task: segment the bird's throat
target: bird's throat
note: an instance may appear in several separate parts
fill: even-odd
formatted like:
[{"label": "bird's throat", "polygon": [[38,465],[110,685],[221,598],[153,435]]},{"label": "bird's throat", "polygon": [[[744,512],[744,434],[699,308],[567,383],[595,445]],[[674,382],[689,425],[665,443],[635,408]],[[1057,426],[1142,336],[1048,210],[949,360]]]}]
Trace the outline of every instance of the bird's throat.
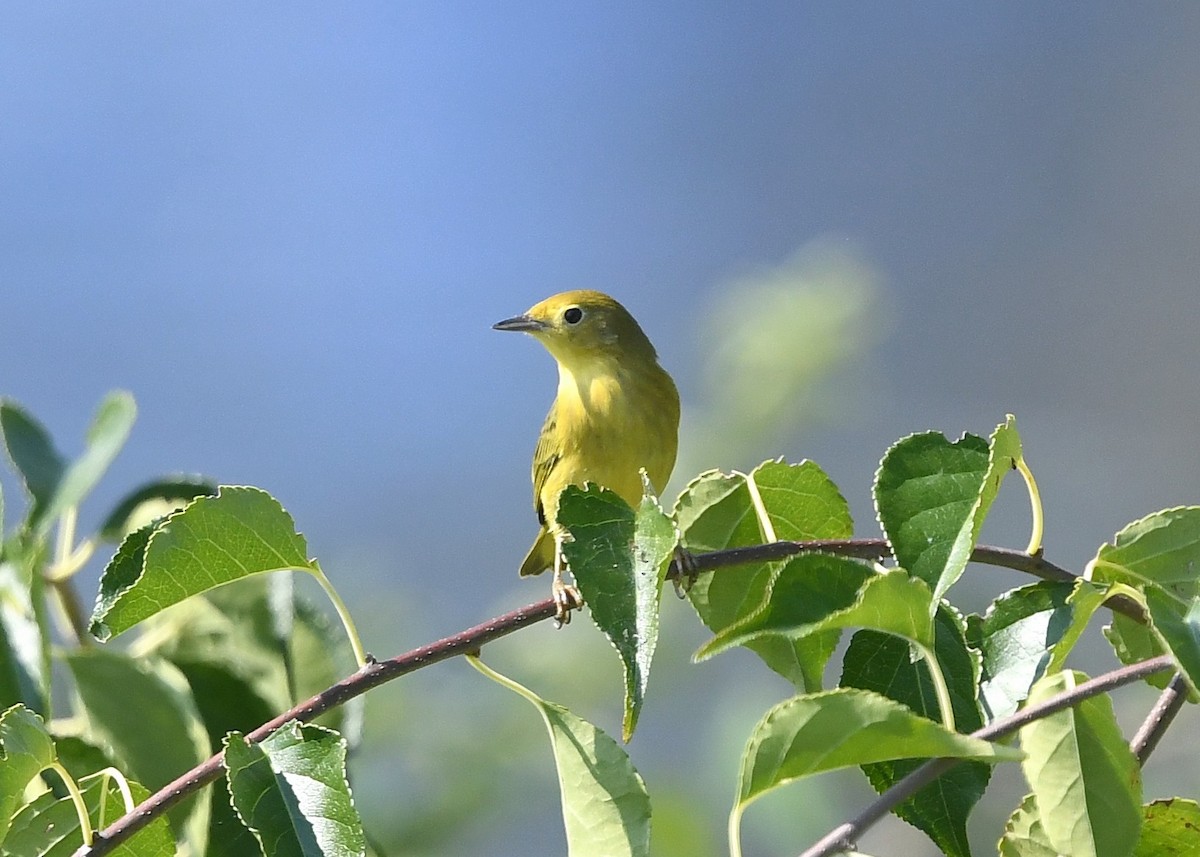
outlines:
[{"label": "bird's throat", "polygon": [[601,417],[611,411],[622,394],[623,379],[620,370],[606,361],[595,361],[587,365],[572,367],[559,363],[558,400],[561,408],[577,409],[592,418]]}]

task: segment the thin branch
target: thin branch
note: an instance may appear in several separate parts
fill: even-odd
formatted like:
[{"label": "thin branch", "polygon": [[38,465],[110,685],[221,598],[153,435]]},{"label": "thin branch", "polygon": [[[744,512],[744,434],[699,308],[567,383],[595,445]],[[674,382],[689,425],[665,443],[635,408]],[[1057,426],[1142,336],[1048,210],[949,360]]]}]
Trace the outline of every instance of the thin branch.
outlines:
[{"label": "thin branch", "polygon": [[1188,687],[1181,674],[1177,673],[1160,696],[1132,740],[1131,747],[1140,766],[1144,766],[1149,756],[1154,750],[1165,732],[1186,701],[1188,694]]},{"label": "thin branch", "polygon": [[[553,616],[557,609],[555,600],[548,598],[386,661],[372,661],[368,655],[368,664],[357,672],[250,732],[246,737],[249,743],[258,743],[280,726],[292,720],[305,722],[383,683],[426,666],[457,656],[477,651],[486,643]],[[108,853],[151,821],[188,795],[214,780],[220,775],[223,763],[223,753],[217,753],[200,765],[165,786],[129,813],[96,835],[96,842],[90,849],[85,847],[75,851],[76,857],[97,857]]]},{"label": "thin branch", "polygon": [[[1033,721],[1061,711],[1085,700],[1174,667],[1174,662],[1168,654],[1133,665],[1124,667],[1082,683],[1041,703],[1028,706],[1018,712],[971,733],[971,737],[987,740],[997,740],[1013,733]],[[803,853],[800,857],[821,857],[852,848],[861,833],[883,818],[896,806],[907,799],[958,763],[958,759],[934,759],[924,764],[898,782],[854,818],[836,828]]]},{"label": "thin branch", "polygon": [[[738,564],[786,559],[801,553],[818,551],[856,558],[876,560],[891,556],[891,549],[885,539],[849,539],[835,540],[776,541],[765,544],[725,549],[691,556],[696,571],[706,571]],[[1076,575],[1048,561],[1040,554],[1029,554],[1019,550],[980,545],[974,549],[971,558],[975,562],[1018,570],[1046,580],[1070,582],[1078,579]],[[678,576],[680,572],[676,561],[669,572],[668,577]]]},{"label": "thin branch", "polygon": [[[878,560],[891,556],[891,549],[885,539],[777,541],[766,544],[726,549],[708,553],[691,555],[692,572],[699,572],[743,564],[783,560],[807,552],[822,552],[861,559]],[[1018,550],[982,545],[974,547],[971,557],[973,562],[1016,570],[1048,581],[1073,582],[1079,579],[1077,575],[1045,559],[1041,553],[1031,554]],[[1143,624],[1147,621],[1144,611],[1135,601],[1119,594],[1106,600],[1105,605]],[[668,571],[667,579],[677,579],[686,576],[677,557]]]}]

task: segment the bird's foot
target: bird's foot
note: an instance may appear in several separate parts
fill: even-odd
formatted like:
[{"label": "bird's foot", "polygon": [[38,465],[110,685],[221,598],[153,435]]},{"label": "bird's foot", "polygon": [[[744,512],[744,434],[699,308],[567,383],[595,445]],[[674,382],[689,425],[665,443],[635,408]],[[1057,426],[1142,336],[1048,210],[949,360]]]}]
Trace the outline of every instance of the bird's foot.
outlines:
[{"label": "bird's foot", "polygon": [[556,574],[552,582],[552,597],[556,604],[555,627],[560,628],[570,622],[572,610],[581,608],[584,604],[583,598],[577,588],[564,582],[561,576]]},{"label": "bird's foot", "polygon": [[676,574],[672,581],[677,597],[685,600],[700,573],[693,555],[679,543],[674,550],[674,563]]}]

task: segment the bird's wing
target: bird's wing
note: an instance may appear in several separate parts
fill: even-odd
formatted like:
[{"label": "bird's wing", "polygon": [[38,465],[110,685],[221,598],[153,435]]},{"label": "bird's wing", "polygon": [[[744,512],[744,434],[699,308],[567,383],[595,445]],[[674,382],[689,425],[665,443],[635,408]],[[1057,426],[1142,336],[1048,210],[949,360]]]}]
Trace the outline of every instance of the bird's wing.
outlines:
[{"label": "bird's wing", "polygon": [[533,459],[532,473],[534,505],[539,521],[544,526],[548,525],[541,495],[549,476],[562,457],[563,451],[560,439],[556,430],[557,423],[556,408],[552,407],[547,416],[537,443]]}]

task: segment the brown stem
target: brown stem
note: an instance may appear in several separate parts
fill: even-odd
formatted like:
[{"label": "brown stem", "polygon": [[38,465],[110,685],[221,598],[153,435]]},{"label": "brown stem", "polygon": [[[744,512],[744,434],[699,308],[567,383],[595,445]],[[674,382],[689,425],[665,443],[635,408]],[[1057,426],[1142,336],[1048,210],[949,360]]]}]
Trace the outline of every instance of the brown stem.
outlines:
[{"label": "brown stem", "polygon": [[1160,696],[1131,742],[1131,747],[1140,766],[1144,766],[1149,756],[1154,750],[1165,732],[1186,701],[1188,693],[1188,688],[1181,674],[1177,673]]},{"label": "brown stem", "polygon": [[[694,570],[703,571],[752,562],[775,561],[788,558],[801,553],[818,551],[863,559],[881,559],[891,555],[891,549],[885,539],[846,539],[830,540],[777,541],[765,544],[733,548],[692,555]],[[1070,582],[1076,580],[1076,575],[1048,561],[1040,554],[1031,554],[1018,550],[981,545],[972,550],[972,561],[1021,571],[1046,580]],[[673,577],[680,574],[677,560],[668,576]]]}]

